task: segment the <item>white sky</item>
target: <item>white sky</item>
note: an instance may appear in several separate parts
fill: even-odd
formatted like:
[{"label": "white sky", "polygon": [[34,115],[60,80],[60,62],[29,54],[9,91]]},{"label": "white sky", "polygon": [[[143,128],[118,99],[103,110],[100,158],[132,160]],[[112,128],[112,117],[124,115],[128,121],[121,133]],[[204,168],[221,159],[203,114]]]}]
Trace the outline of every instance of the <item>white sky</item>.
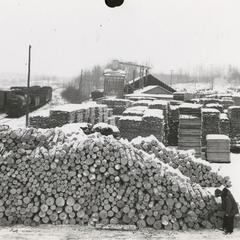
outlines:
[{"label": "white sky", "polygon": [[111,9],[106,7],[104,0],[0,0],[0,72],[11,72],[26,73],[26,68],[28,44],[32,43],[32,73],[71,76],[78,75],[82,68],[89,68],[96,64],[104,64],[114,58],[141,63],[150,62],[155,72],[190,67],[201,64],[229,64],[240,65],[240,0],[125,0],[123,7]]}]

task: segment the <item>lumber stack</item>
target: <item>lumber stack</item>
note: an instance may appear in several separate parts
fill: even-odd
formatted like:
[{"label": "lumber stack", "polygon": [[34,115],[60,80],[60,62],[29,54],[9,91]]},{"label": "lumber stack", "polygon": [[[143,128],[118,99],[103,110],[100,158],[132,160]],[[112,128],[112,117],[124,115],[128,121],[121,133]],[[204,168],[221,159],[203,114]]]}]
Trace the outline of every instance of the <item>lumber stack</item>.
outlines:
[{"label": "lumber stack", "polygon": [[163,111],[164,118],[165,124],[164,128],[165,134],[164,132],[165,136],[166,145],[167,143],[169,131],[168,115],[169,105],[169,101],[159,100],[155,100],[153,101],[149,104],[149,108],[152,109],[159,109]]},{"label": "lumber stack", "polygon": [[220,100],[222,100],[221,103],[223,107],[223,109],[228,109],[229,107],[234,105],[234,101],[232,97],[224,97]]},{"label": "lumber stack", "polygon": [[227,114],[223,113],[221,113],[220,116],[220,132],[218,133],[223,134],[229,136],[230,130],[230,122],[228,117]]},{"label": "lumber stack", "polygon": [[140,116],[140,117],[144,115],[144,111],[148,109],[146,106],[136,106],[134,107],[130,107],[126,109],[123,113],[123,116]]},{"label": "lumber stack", "polygon": [[0,171],[0,225],[23,224],[27,225],[48,224],[114,224],[135,225],[140,228],[148,226],[156,229],[185,230],[189,228],[196,229],[203,227],[212,228],[218,223],[217,210],[217,204],[214,197],[210,192],[191,182],[189,178],[184,177],[180,172],[141,150],[134,148],[130,144],[97,134],[87,136],[70,133],[66,134],[60,129],[50,129],[42,131],[33,128],[13,130],[1,128],[0,137],[1,152]]},{"label": "lumber stack", "polygon": [[206,136],[209,134],[219,134],[220,128],[220,114],[219,110],[212,108],[202,108],[202,146],[206,146]]},{"label": "lumber stack", "polygon": [[125,99],[108,98],[104,98],[106,99],[102,99],[97,102],[108,106],[108,108],[112,108],[113,110],[113,114],[116,115],[122,115],[122,114],[126,109],[132,105],[132,101]]},{"label": "lumber stack", "polygon": [[165,118],[163,114],[163,111],[159,109],[150,109],[145,111],[143,116],[142,119],[141,130],[139,134],[139,136],[148,136],[152,134],[153,135],[160,141],[166,143],[166,134],[165,136],[166,131],[165,126],[166,126],[165,122]]},{"label": "lumber stack", "polygon": [[163,111],[158,109],[149,109],[144,111],[142,111],[140,116],[134,115],[136,116],[124,116],[119,119],[119,123],[118,126],[122,137],[127,139],[130,140],[138,136],[148,136],[149,134],[153,134],[158,139],[163,142],[165,142],[165,123],[163,113]]},{"label": "lumber stack", "polygon": [[223,105],[218,103],[208,103],[210,104],[206,104],[205,107],[207,108],[211,108],[219,110],[220,113],[224,112],[223,111]]},{"label": "lumber stack", "polygon": [[139,100],[135,102],[131,105],[136,106],[143,106],[148,107],[149,105],[149,103],[150,105],[152,101],[150,100]]},{"label": "lumber stack", "polygon": [[240,134],[240,107],[238,106],[232,106],[228,108],[228,114],[230,121],[230,137],[232,138],[236,136],[238,134]]},{"label": "lumber stack", "polygon": [[169,128],[168,141],[168,145],[173,146],[177,146],[178,144],[178,137],[179,119],[179,106],[171,105],[169,106],[168,121]]},{"label": "lumber stack", "polygon": [[166,147],[153,136],[150,136],[145,138],[141,137],[137,137],[131,141],[134,147],[141,149],[145,151],[150,154],[154,154],[160,161],[169,165],[175,169],[177,169],[185,176],[190,178],[192,182],[200,184],[203,187],[219,187],[222,185],[230,187],[231,183],[229,177],[223,175],[219,172],[214,171],[211,166],[207,161],[195,158],[193,152],[189,151],[177,150],[173,148]]},{"label": "lumber stack", "polygon": [[179,108],[179,115],[180,113],[179,120],[178,142],[178,146],[180,150],[194,149],[197,157],[201,157],[201,149],[202,127],[201,104],[196,104],[184,103],[186,104],[182,104]]},{"label": "lumber stack", "polygon": [[134,116],[121,116],[118,121],[118,125],[117,125],[120,131],[122,137],[127,139],[130,140],[138,136],[140,136],[139,135],[141,131],[142,119],[142,117]]},{"label": "lumber stack", "polygon": [[233,98],[232,96],[234,103],[235,106],[240,106],[240,95],[233,95]]},{"label": "lumber stack", "polygon": [[210,134],[208,135],[207,136],[207,159],[209,162],[220,163],[230,163],[230,140],[228,136],[220,134]]}]

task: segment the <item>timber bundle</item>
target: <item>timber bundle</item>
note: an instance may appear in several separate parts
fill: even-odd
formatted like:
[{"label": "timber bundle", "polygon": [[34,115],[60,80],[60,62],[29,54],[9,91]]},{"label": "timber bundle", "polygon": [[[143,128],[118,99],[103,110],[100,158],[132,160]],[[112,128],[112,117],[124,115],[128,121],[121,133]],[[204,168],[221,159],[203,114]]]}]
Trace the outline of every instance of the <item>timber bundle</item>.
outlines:
[{"label": "timber bundle", "polygon": [[178,170],[174,169],[157,158],[133,147],[129,142],[119,141],[113,138],[96,134],[86,136],[82,131],[68,128],[43,129],[27,128],[13,130],[3,125],[0,129],[0,166],[1,170],[0,177],[0,221],[1,225],[18,224],[32,225],[41,224],[87,224],[91,223],[112,224],[133,224],[139,227],[149,226],[158,229],[185,229],[190,228],[197,229],[204,227],[210,228],[221,224],[217,212],[217,204],[214,197],[211,193],[181,174]]}]

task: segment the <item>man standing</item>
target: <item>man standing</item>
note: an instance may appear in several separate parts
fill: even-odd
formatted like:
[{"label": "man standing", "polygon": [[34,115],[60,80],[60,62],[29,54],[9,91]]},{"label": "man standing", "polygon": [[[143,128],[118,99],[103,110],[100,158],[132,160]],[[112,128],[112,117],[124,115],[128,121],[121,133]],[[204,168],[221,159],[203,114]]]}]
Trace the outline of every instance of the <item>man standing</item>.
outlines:
[{"label": "man standing", "polygon": [[239,213],[238,207],[236,202],[234,198],[229,189],[225,188],[221,191],[220,189],[216,189],[215,192],[215,196],[217,197],[221,197],[222,201],[222,210],[224,211],[223,224],[223,228],[225,232],[225,234],[230,234],[233,232],[234,224],[234,216]]}]

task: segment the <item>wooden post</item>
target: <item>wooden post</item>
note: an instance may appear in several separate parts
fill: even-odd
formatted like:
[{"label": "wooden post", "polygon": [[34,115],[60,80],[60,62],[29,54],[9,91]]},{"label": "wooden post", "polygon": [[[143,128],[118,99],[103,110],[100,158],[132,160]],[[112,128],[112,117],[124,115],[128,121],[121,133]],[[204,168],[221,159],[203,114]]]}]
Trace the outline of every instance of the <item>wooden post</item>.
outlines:
[{"label": "wooden post", "polygon": [[31,56],[31,45],[29,45],[28,58],[28,71],[27,86],[27,99],[26,114],[26,127],[28,127],[29,121],[29,95],[30,79],[30,72]]}]

